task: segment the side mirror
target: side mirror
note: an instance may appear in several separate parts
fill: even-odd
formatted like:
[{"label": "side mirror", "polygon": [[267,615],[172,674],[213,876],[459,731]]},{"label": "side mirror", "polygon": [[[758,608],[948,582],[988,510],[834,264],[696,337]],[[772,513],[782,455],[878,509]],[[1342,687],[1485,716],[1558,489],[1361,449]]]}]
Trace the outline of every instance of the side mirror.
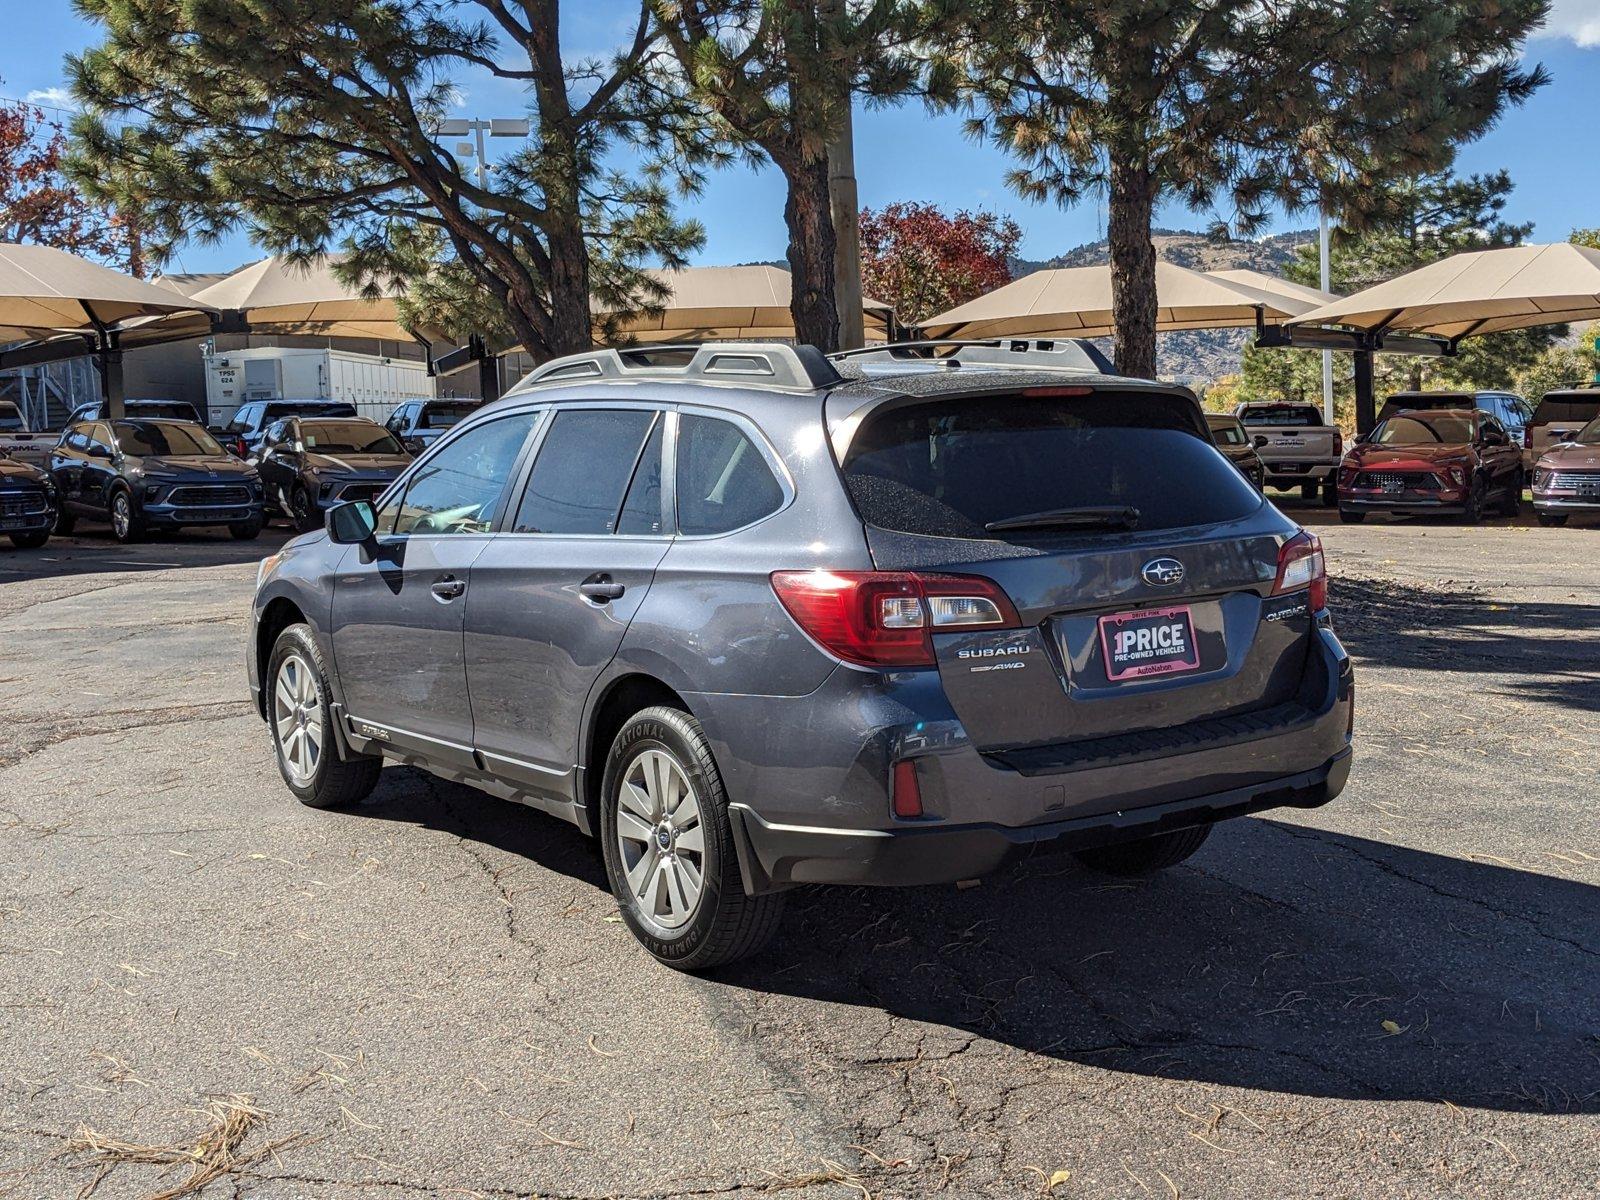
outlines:
[{"label": "side mirror", "polygon": [[95,444],[91,444],[87,450],[88,456],[92,458],[109,460],[113,458],[113,453],[109,448]]},{"label": "side mirror", "polygon": [[331,541],[336,544],[364,544],[374,537],[376,525],[374,509],[369,501],[361,500],[342,503],[329,508],[326,515],[325,525]]},{"label": "side mirror", "polygon": [[1269,443],[1269,439],[1263,435],[1255,435],[1252,440],[1252,444],[1255,449],[1265,448]]},{"label": "side mirror", "polygon": [[423,449],[423,444],[419,439],[412,437],[403,440],[402,444],[406,452],[414,456],[419,455]]}]

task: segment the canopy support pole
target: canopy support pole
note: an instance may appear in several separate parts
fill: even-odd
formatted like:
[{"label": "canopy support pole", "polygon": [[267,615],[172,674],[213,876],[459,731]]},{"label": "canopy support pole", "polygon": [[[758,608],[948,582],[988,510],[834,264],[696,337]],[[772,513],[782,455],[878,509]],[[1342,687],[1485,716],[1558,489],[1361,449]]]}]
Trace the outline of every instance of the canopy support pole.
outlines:
[{"label": "canopy support pole", "polygon": [[1376,412],[1374,374],[1374,352],[1370,349],[1361,349],[1353,353],[1353,367],[1356,428],[1358,435],[1367,435],[1376,425]]}]

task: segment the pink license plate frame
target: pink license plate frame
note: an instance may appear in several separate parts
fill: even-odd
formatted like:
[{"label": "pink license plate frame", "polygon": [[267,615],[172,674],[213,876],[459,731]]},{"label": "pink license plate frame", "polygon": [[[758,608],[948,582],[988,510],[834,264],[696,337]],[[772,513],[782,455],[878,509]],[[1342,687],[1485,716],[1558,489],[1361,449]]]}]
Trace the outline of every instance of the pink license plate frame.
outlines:
[{"label": "pink license plate frame", "polygon": [[[1175,605],[1105,615],[1099,618],[1099,633],[1107,678],[1112,683],[1133,679],[1153,678],[1197,670],[1201,665],[1190,605]],[[1170,625],[1173,618],[1181,619],[1186,652],[1181,656],[1168,656],[1125,663],[1119,668],[1113,652],[1113,638],[1133,622],[1149,625],[1165,620]],[[1165,648],[1154,645],[1149,652],[1160,655]],[[1134,653],[1145,653],[1135,648]]]}]

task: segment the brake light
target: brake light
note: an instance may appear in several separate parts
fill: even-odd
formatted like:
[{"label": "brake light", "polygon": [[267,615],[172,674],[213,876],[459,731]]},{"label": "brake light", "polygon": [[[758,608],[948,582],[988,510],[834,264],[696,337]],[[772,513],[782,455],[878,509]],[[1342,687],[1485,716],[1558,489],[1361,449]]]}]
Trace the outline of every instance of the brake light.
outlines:
[{"label": "brake light", "polygon": [[1320,539],[1308,532],[1302,531],[1280,546],[1276,579],[1272,590],[1274,595],[1309,589],[1309,604],[1314,612],[1327,606],[1327,577],[1324,556]]},{"label": "brake light", "polygon": [[847,662],[868,667],[906,667],[935,665],[932,632],[988,628],[1015,628],[1021,624],[1009,597],[991,580],[976,576],[898,572],[809,570],[773,572],[771,582],[778,599],[800,627],[830,653]]},{"label": "brake light", "polygon": [[1025,397],[1038,398],[1079,397],[1093,394],[1094,388],[1087,386],[1036,386],[1022,389],[1020,394]]}]

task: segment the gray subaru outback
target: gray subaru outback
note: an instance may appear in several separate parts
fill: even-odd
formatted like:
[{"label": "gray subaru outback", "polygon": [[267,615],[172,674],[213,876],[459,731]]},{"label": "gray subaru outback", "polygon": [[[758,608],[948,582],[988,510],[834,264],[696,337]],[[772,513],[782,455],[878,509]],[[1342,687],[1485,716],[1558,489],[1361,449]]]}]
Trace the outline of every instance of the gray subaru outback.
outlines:
[{"label": "gray subaru outback", "polygon": [[810,348],[748,343],[592,353],[548,363],[436,442],[376,502],[349,502],[261,565],[249,629],[248,678],[287,786],[310,806],[351,805],[372,791],[387,757],[564,818],[597,837],[624,921],[656,958],[679,969],[704,969],[754,952],[774,932],[785,890],[798,884],[925,885],[980,876],[1021,855],[1066,848],[1095,870],[1132,875],[1174,865],[1195,852],[1217,820],[1279,806],[1321,806],[1341,791],[1351,760],[1352,668],[1330,625],[1321,545],[1261,497],[1214,447],[1194,396],[1179,386],[1116,377],[1087,344],[1002,342],[892,348],[827,358]]}]

